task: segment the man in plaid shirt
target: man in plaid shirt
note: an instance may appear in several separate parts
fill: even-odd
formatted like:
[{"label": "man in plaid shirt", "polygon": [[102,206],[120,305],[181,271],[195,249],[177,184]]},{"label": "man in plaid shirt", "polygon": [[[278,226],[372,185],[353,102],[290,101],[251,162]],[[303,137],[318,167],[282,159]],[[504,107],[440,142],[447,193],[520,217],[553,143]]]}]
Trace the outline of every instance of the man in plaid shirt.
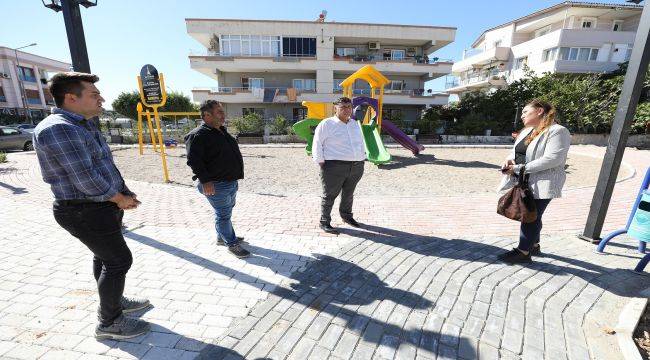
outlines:
[{"label": "man in plaid shirt", "polygon": [[122,235],[121,228],[124,210],[134,209],[140,204],[135,194],[128,189],[119,171],[114,164],[111,152],[101,133],[88,119],[100,115],[103,111],[102,105],[104,101],[94,83],[100,80],[96,75],[72,72],[57,73],[51,80],[50,90],[57,106],[48,117],[38,124],[34,131],[33,142],[40,165],[44,181],[50,185],[55,199],[53,209],[55,220],[72,235],[77,238],[93,252],[94,276],[97,282],[100,303],[98,313],[99,322],[95,331],[97,339],[124,339],[139,336],[149,331],[150,325],[144,321],[125,317],[123,314],[143,309],[149,306],[149,300],[123,297],[125,277],[132,263],[132,255]]}]

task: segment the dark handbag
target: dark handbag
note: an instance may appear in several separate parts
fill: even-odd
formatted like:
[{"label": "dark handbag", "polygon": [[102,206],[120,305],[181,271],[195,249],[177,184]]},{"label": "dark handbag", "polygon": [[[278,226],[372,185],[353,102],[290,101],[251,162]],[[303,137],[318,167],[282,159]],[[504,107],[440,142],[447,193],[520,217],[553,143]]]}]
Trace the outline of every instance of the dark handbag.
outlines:
[{"label": "dark handbag", "polygon": [[537,217],[537,211],[532,192],[529,187],[528,180],[529,176],[524,174],[524,169],[522,166],[517,179],[517,184],[499,199],[497,209],[497,213],[510,219],[522,222],[523,223],[530,223],[536,221]]}]

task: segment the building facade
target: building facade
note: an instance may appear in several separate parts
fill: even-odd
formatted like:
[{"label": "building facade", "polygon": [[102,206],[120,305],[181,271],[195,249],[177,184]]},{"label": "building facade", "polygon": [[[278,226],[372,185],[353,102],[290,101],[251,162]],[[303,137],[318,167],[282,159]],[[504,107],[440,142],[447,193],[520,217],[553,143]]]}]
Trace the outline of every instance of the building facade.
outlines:
[{"label": "building facade", "polygon": [[47,89],[47,82],[55,72],[70,71],[71,64],[55,60],[21,51],[16,52],[10,48],[0,46],[0,114],[24,116],[27,108],[33,120],[40,120],[49,114],[54,105],[54,100]]},{"label": "building facade", "polygon": [[490,90],[504,86],[523,77],[527,69],[538,75],[546,72],[577,73],[609,72],[618,68],[619,64],[629,60],[643,6],[622,4],[603,4],[567,1],[484,31],[474,42],[471,49],[464,51],[463,59],[455,63],[452,68],[453,77],[447,81],[447,91],[451,94],[459,94],[479,90]]},{"label": "building facade", "polygon": [[[187,33],[203,45],[204,49],[189,56],[191,67],[216,81],[217,87],[193,89],[194,101],[213,99],[224,104],[228,118],[240,117],[252,112],[260,113],[267,120],[279,114],[292,121],[303,119],[307,110],[301,106],[301,101],[315,101],[330,102],[341,95],[340,82],[364,65],[371,64],[391,80],[384,97],[384,115],[388,118],[400,118],[405,121],[416,120],[427,105],[447,104],[448,94],[425,91],[425,82],[448,74],[453,64],[449,61],[442,61],[431,54],[454,40],[456,28],[443,27],[299,21],[234,20],[218,19],[186,19]],[[369,94],[367,84],[357,83],[354,94]]]}]

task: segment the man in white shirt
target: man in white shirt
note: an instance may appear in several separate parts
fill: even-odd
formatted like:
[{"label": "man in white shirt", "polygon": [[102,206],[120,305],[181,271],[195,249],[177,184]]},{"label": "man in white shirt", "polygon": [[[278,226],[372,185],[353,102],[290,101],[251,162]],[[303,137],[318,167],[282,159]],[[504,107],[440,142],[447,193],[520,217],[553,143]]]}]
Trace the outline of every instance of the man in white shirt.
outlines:
[{"label": "man in white shirt", "polygon": [[320,228],[327,233],[338,234],[337,230],[331,226],[331,211],[336,197],[341,194],[339,212],[343,221],[355,227],[360,227],[359,223],[353,219],[352,208],[354,191],[364,172],[364,162],[366,158],[364,141],[361,128],[357,122],[351,119],[352,111],[352,102],[350,98],[342,97],[335,102],[335,116],[322,120],[316,128],[313,140],[312,155],[314,161],[320,165],[323,191],[321,206]]}]

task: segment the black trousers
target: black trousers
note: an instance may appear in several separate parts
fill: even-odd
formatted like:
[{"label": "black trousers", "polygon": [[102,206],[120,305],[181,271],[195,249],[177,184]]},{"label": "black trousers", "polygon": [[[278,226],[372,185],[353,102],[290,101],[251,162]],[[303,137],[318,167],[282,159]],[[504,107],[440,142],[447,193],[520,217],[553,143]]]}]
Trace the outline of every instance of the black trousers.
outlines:
[{"label": "black trousers", "polygon": [[326,160],[321,168],[321,179],[323,191],[321,202],[321,217],[320,222],[323,224],[329,224],[331,220],[331,211],[336,197],[341,193],[341,199],[339,209],[340,216],[345,219],[353,218],[352,208],[354,191],[364,172],[364,161],[348,161]]},{"label": "black trousers", "polygon": [[101,325],[108,326],[122,314],[121,298],[123,294],[125,283],[125,277],[132,264],[132,255],[125,241],[121,231],[122,220],[124,212],[111,202],[102,202],[75,204],[65,201],[54,201],[53,212],[57,223],[89,248],[94,255],[93,264],[93,272],[97,284],[100,302],[99,320]]},{"label": "black trousers", "polygon": [[537,218],[535,222],[529,223],[521,223],[520,228],[520,239],[519,243],[518,248],[525,251],[529,251],[533,245],[540,242],[540,237],[542,226],[542,216],[547,207],[551,200],[552,199],[534,199],[537,210]]}]

